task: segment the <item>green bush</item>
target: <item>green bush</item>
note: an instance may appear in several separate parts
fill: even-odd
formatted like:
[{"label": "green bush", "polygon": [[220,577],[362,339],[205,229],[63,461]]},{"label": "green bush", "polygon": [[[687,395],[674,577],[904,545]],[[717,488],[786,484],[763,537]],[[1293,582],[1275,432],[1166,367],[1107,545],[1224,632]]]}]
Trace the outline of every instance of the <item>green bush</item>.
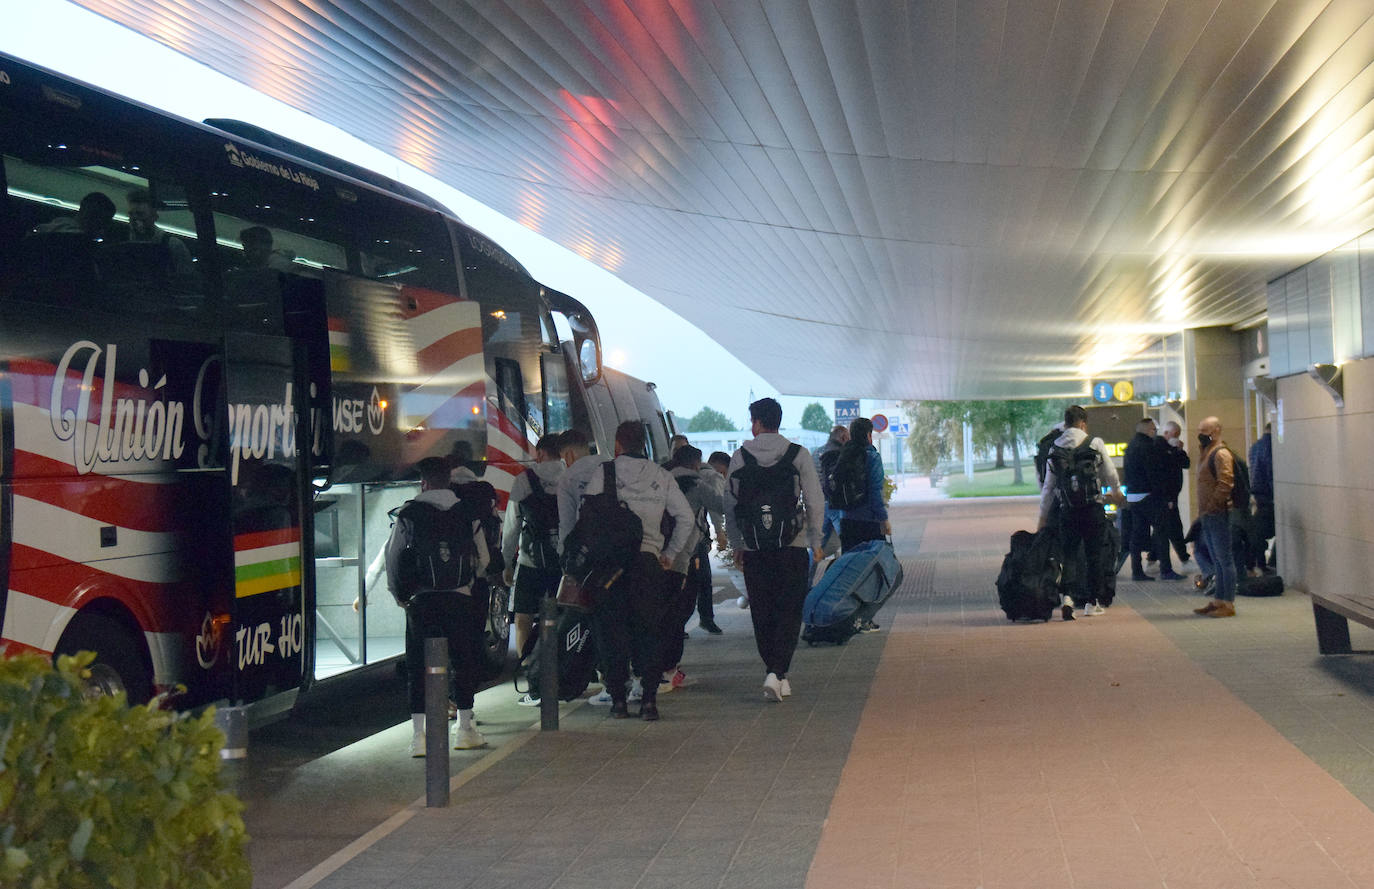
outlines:
[{"label": "green bush", "polygon": [[0,850],[0,886],[28,889],[183,889],[248,889],[251,883],[241,802],[221,786],[219,752],[224,740],[210,712],[194,717],[141,707],[127,707],[123,697],[87,696],[82,679],[92,654],[59,657],[56,669],[43,657],[31,654],[0,658]]}]

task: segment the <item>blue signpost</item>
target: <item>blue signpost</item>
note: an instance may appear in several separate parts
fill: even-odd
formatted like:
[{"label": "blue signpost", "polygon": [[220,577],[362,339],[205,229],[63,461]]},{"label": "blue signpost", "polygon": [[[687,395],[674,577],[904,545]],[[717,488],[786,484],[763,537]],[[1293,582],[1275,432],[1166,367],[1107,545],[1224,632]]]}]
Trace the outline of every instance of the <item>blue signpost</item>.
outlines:
[{"label": "blue signpost", "polygon": [[834,417],[836,425],[843,425],[847,427],[853,420],[858,419],[860,402],[857,398],[844,400],[836,399],[834,403]]}]

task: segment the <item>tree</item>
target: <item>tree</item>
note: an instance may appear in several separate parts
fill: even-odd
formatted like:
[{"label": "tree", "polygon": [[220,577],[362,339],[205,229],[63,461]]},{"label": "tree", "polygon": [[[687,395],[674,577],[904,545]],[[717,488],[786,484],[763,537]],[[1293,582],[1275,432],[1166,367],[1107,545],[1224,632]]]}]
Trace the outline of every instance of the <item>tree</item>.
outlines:
[{"label": "tree", "polygon": [[939,416],[950,421],[967,422],[971,425],[974,447],[982,450],[996,449],[996,467],[1005,468],[1005,450],[1011,448],[1015,484],[1021,484],[1023,479],[1020,456],[1021,446],[1034,443],[1061,415],[1065,404],[1062,400],[1007,400],[1003,401],[963,401],[931,402]]},{"label": "tree", "polygon": [[805,407],[800,422],[801,428],[812,431],[828,433],[833,426],[830,416],[819,402],[812,402]]},{"label": "tree", "polygon": [[915,469],[921,473],[930,474],[942,460],[947,459],[952,452],[949,431],[952,422],[942,416],[937,402],[909,402],[902,405],[912,427],[907,443]]},{"label": "tree", "polygon": [[700,432],[734,430],[738,428],[735,424],[722,413],[706,405],[688,420],[687,432]]}]

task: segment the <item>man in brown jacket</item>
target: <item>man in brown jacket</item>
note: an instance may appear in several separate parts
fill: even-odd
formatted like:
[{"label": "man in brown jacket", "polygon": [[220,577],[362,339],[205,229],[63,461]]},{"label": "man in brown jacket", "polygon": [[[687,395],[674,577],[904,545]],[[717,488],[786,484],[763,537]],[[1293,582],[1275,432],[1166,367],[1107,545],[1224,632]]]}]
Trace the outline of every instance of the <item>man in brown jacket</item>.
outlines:
[{"label": "man in brown jacket", "polygon": [[1206,605],[1194,610],[1197,614],[1217,618],[1235,616],[1235,602],[1237,580],[1229,516],[1234,478],[1233,454],[1221,439],[1222,426],[1215,416],[1204,419],[1199,425],[1198,438],[1201,449],[1198,479],[1199,509],[1201,536],[1195,552],[1201,570],[1212,577],[1208,590],[1212,598]]}]

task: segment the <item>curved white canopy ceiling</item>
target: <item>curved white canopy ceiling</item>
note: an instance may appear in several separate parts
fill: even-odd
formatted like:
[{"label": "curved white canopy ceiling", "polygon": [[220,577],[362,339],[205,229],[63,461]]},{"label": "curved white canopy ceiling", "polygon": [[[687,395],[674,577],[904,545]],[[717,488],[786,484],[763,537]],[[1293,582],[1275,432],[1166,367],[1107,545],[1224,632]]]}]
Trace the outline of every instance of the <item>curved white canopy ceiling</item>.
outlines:
[{"label": "curved white canopy ceiling", "polygon": [[253,0],[77,0],[81,4],[376,145],[609,269],[701,327],[784,392],[882,397],[991,397],[1077,392],[1105,355],[1126,355],[1160,332],[1239,321],[1263,311],[1266,281],[1374,226],[1374,3],[1325,0],[713,0]]}]

